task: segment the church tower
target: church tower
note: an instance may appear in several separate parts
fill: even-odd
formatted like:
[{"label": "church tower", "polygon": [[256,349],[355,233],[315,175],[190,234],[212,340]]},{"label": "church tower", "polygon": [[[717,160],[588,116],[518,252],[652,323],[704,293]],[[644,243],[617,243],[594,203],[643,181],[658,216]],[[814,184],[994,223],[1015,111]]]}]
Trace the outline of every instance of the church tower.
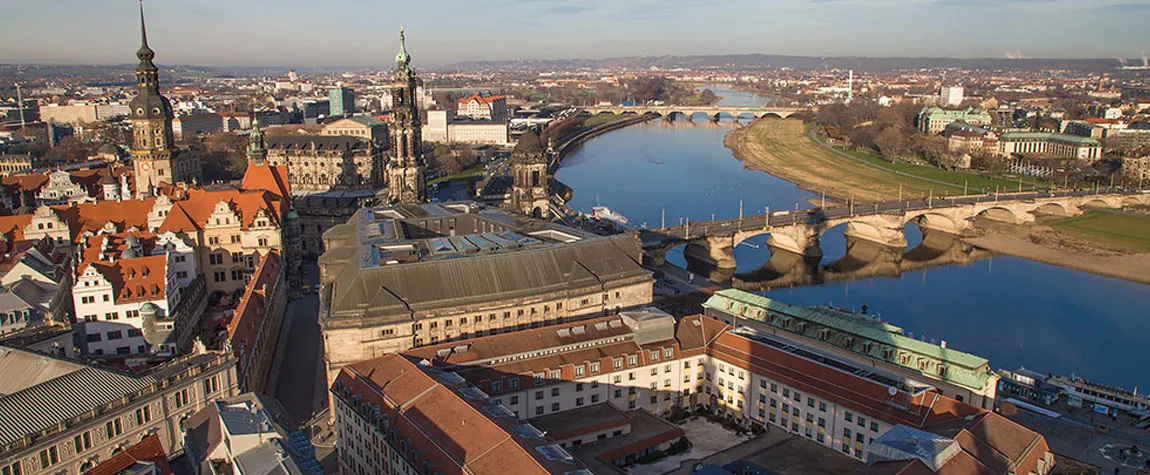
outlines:
[{"label": "church tower", "polygon": [[397,203],[421,203],[425,201],[425,164],[422,154],[421,127],[420,118],[416,97],[417,87],[417,79],[410,67],[410,55],[406,52],[404,30],[400,30],[400,49],[396,56],[397,67],[393,81],[392,92],[392,112],[390,128],[391,148],[388,167],[388,188],[391,201]]},{"label": "church tower", "polygon": [[198,180],[200,176],[199,158],[176,148],[172,124],[174,117],[171,104],[159,91],[158,69],[153,62],[156,53],[148,46],[142,1],[140,11],[142,45],[136,54],[140,62],[135,72],[140,93],[130,102],[130,118],[133,134],[131,151],[138,194],[145,194],[145,187],[162,183],[186,183]]},{"label": "church tower", "polygon": [[247,151],[248,165],[264,165],[268,152],[265,144],[262,130],[261,130],[258,118],[253,118],[252,125],[253,129],[249,136],[249,146]]},{"label": "church tower", "polygon": [[538,218],[550,218],[549,205],[550,196],[549,192],[548,163],[541,141],[534,130],[528,129],[520,138],[512,153],[511,164],[513,177],[513,184],[509,206],[511,210]]}]

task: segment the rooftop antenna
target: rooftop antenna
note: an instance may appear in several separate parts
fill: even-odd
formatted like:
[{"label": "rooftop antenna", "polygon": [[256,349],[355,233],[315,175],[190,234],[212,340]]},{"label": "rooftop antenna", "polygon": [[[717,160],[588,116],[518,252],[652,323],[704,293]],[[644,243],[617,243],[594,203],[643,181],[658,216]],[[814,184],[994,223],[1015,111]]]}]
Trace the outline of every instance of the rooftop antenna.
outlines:
[{"label": "rooftop antenna", "polygon": [[17,95],[17,106],[19,113],[21,124],[21,132],[25,131],[26,125],[24,107],[24,102],[22,96],[21,84],[18,82],[14,83],[16,89]]}]

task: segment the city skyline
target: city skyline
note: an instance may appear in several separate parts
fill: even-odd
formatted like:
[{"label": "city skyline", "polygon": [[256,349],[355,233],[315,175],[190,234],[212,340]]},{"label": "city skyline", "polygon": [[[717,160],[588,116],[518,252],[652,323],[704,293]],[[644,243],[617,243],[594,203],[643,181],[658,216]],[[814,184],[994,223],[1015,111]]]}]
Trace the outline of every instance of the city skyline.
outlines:
[{"label": "city skyline", "polygon": [[[669,5],[650,0],[615,2],[592,0],[578,4],[556,0],[490,0],[426,4],[374,5],[342,0],[309,9],[299,0],[243,2],[208,1],[191,3],[146,2],[151,39],[160,63],[217,66],[388,67],[401,24],[407,27],[415,64],[429,68],[467,60],[602,58],[629,56],[705,55],[756,53],[809,56],[1000,58],[1012,54],[1035,58],[1083,58],[1138,57],[1147,49],[1137,23],[1150,12],[1150,4],[1119,0],[1101,0],[1087,4],[1065,0],[1015,0],[1010,2],[931,0],[882,0],[863,6],[839,0],[772,1],[712,8],[702,1],[690,0]],[[2,2],[12,21],[0,36],[0,63],[95,64],[128,64],[139,41],[135,2],[107,0],[53,0],[58,8],[47,10],[31,2]]]}]

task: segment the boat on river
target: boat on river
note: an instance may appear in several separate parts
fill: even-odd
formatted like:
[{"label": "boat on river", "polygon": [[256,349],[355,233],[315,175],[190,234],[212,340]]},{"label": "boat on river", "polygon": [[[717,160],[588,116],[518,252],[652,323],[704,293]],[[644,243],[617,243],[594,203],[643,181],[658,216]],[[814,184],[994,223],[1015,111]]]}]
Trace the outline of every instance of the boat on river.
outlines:
[{"label": "boat on river", "polygon": [[592,216],[596,219],[612,222],[620,226],[626,226],[629,224],[629,220],[624,216],[604,206],[596,206],[592,208]]}]

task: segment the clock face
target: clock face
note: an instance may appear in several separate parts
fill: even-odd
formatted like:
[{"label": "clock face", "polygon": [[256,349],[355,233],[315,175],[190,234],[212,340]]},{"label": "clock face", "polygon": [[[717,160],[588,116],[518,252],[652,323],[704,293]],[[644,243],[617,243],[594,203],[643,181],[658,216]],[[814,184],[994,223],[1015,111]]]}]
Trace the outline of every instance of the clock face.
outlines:
[{"label": "clock face", "polygon": [[141,163],[141,170],[146,171],[148,171],[150,167],[151,166],[147,163]]}]

